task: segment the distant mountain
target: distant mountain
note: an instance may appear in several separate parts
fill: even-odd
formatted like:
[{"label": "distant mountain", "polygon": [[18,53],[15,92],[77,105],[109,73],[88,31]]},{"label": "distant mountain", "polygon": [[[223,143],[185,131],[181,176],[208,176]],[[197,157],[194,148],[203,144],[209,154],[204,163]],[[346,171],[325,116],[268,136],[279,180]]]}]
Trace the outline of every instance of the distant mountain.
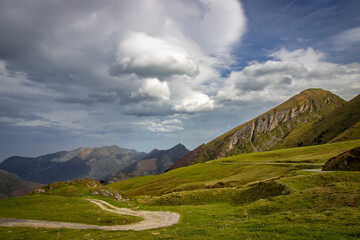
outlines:
[{"label": "distant mountain", "polygon": [[42,186],[44,185],[42,184],[26,181],[22,179],[15,175],[3,170],[0,170],[0,199],[5,199],[5,198],[21,196],[25,195],[35,189]]},{"label": "distant mountain", "polygon": [[198,163],[229,156],[253,152],[258,152],[276,149],[324,143],[336,140],[336,137],[347,140],[358,138],[359,126],[359,100],[357,96],[353,101],[347,102],[331,92],[320,89],[307,89],[296,95],[285,102],[265,113],[245,123],[238,126],[208,143],[200,146],[185,156],[168,169],[169,170]]},{"label": "distant mountain", "polygon": [[63,151],[34,158],[13,156],[7,159],[0,164],[0,169],[13,173],[26,180],[47,184],[52,182],[61,181],[69,181],[80,178],[85,178],[85,177],[98,180],[104,180],[116,174],[122,169],[130,164],[142,159],[145,155],[134,150],[125,149],[117,146],[105,146],[107,147],[93,148],[80,148],[70,151]]},{"label": "distant mountain", "polygon": [[117,174],[113,177],[106,182],[111,183],[123,180],[134,177],[149,175],[154,175],[164,173],[166,169],[167,169],[190,151],[182,144],[179,144],[168,150],[162,150],[154,149],[141,160],[137,162],[131,164],[127,167],[122,170]]}]

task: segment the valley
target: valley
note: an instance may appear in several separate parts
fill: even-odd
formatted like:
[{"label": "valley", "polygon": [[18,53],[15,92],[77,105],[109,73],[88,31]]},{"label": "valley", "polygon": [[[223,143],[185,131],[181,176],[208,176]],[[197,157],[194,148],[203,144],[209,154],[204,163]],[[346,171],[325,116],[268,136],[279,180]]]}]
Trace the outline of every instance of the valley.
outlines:
[{"label": "valley", "polygon": [[[275,239],[333,238],[350,239],[358,237],[360,211],[359,204],[359,187],[360,177],[358,173],[353,171],[341,172],[325,172],[305,171],[309,169],[320,169],[327,159],[340,153],[360,145],[360,140],[348,141],[314,146],[294,148],[234,156],[211,161],[173,170],[161,175],[138,177],[101,187],[119,191],[125,199],[118,201],[111,197],[91,195],[95,188],[90,185],[60,185],[43,193],[33,193],[24,197],[2,200],[0,204],[0,217],[6,217],[91,224],[98,218],[96,225],[117,225],[120,218],[104,211],[94,209],[85,199],[91,197],[105,201],[117,207],[124,207],[137,210],[164,211],[176,212],[181,215],[179,224],[164,228],[141,231],[109,232],[98,230],[82,230],[11,227],[0,227],[0,233],[6,239],[16,239],[24,237],[31,239],[67,238],[106,239],[112,238],[135,239],[237,239],[241,238],[262,239]],[[124,224],[133,221],[138,219],[122,220]],[[44,214],[44,209],[53,209]]]}]

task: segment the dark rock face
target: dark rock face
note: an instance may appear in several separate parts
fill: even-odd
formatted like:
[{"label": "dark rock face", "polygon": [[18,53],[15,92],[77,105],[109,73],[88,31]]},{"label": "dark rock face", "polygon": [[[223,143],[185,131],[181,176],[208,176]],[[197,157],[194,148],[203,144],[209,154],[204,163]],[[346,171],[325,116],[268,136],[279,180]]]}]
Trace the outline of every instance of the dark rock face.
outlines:
[{"label": "dark rock face", "polygon": [[322,170],[325,171],[360,171],[360,146],[359,146],[334,157],[330,158],[324,165]]}]

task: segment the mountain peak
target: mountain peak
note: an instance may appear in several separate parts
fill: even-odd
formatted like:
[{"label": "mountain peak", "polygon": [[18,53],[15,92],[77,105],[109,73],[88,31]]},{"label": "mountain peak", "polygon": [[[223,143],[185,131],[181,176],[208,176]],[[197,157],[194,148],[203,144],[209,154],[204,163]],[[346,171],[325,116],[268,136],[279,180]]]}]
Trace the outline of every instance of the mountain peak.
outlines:
[{"label": "mountain peak", "polygon": [[285,143],[293,144],[289,138],[293,138],[291,134],[296,132],[300,134],[321,118],[332,112],[337,108],[342,106],[346,101],[331,92],[318,88],[307,89],[292,97],[283,103],[253,119],[234,128],[204,145],[197,148],[190,153],[169,169],[190,165],[196,163],[245,153],[267,151]]},{"label": "mountain peak", "polygon": [[306,89],[300,92],[302,94],[310,94],[317,93],[315,94],[320,93],[329,93],[333,94],[332,93],[326,90],[319,88],[309,88],[307,89]]},{"label": "mountain peak", "polygon": [[179,143],[178,144],[171,148],[170,150],[175,149],[186,149],[186,148],[183,144]]},{"label": "mountain peak", "polygon": [[344,103],[346,101],[341,98],[333,93],[329,91],[324,90],[320,88],[311,88],[302,91],[298,94],[292,97],[291,98],[275,108],[276,109],[295,108],[293,107],[304,106],[313,107],[322,109],[325,105],[326,104],[334,104],[336,105],[340,103]]}]

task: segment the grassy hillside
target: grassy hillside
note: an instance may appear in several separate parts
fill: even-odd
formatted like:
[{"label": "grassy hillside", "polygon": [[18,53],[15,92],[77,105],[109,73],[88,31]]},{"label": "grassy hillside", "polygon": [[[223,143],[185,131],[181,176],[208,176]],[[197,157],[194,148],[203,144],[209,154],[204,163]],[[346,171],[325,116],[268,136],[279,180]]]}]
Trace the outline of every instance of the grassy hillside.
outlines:
[{"label": "grassy hillside", "polygon": [[[107,201],[116,206],[152,210],[173,211],[181,214],[181,221],[172,227],[142,231],[107,232],[98,230],[78,230],[27,228],[16,227],[10,228],[0,227],[1,239],[355,239],[360,238],[360,176],[358,172],[319,172],[312,169],[320,169],[327,159],[349,149],[360,145],[360,140],[356,140],[322,145],[239,155],[182,168],[156,176],[149,176],[130,179],[105,186],[121,190],[130,200],[125,204],[106,197],[93,196]],[[0,217],[11,217],[80,222],[99,224],[115,224],[114,219],[98,209],[90,207],[90,203],[82,199],[88,197],[91,188],[75,185],[68,186],[61,184],[47,195],[37,194],[0,201]]]},{"label": "grassy hillside", "polygon": [[310,168],[320,168],[329,158],[341,153],[354,147],[360,145],[360,140],[344,142],[297,148],[292,148],[265,152],[244,154],[211,161],[173,170],[161,175],[148,176],[131,179],[109,185],[110,187],[124,191],[124,194],[129,196],[148,195],[159,195],[175,191],[200,189],[211,188],[220,182],[228,186],[241,186],[256,181],[279,177],[297,169]]},{"label": "grassy hillside", "polygon": [[305,145],[306,146],[334,142],[357,139],[360,139],[360,95],[359,95],[345,103],[340,107],[329,113],[324,115],[321,119],[312,123],[305,124],[300,128],[298,128],[293,131],[279,144],[274,149],[279,149],[287,147],[293,147]]},{"label": "grassy hillside", "polygon": [[140,220],[142,220],[136,217],[124,215],[120,216],[116,214],[103,211],[93,206],[95,205],[81,198],[52,195],[29,195],[29,196],[7,199],[0,201],[0,218],[18,218],[68,222],[79,223],[83,223],[99,225],[119,225],[132,223]]}]

